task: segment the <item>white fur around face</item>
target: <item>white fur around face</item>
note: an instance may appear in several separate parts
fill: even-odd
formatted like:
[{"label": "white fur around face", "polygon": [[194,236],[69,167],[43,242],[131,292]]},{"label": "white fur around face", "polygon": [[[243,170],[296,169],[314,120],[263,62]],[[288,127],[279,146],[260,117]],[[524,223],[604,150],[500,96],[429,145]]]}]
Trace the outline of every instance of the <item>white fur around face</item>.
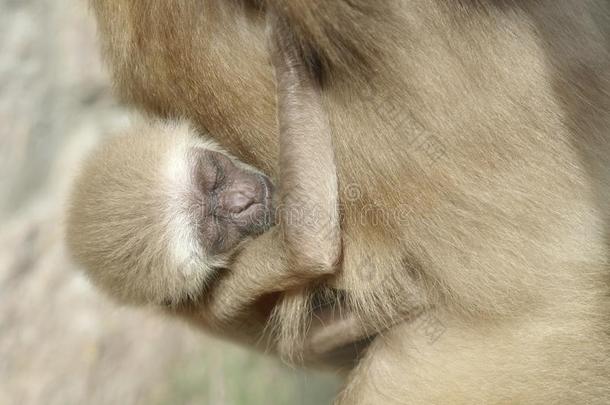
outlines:
[{"label": "white fur around face", "polygon": [[162,187],[166,202],[163,210],[164,220],[167,226],[167,239],[170,255],[170,259],[173,263],[170,267],[181,273],[179,276],[189,279],[201,271],[201,264],[206,262],[203,247],[196,235],[196,217],[192,212],[194,208],[188,194],[194,187],[191,168],[192,164],[189,160],[189,150],[197,143],[192,135],[192,130],[188,124],[184,123],[163,124],[166,133],[172,135],[173,147],[169,148],[162,165]]},{"label": "white fur around face", "polygon": [[214,268],[226,266],[228,259],[225,255],[207,255],[205,249],[197,235],[197,216],[195,212],[197,208],[189,194],[196,187],[192,173],[193,163],[190,159],[191,151],[198,148],[223,153],[237,163],[241,163],[231,156],[216,143],[200,135],[185,121],[170,123],[165,123],[163,126],[166,133],[171,134],[173,146],[169,149],[162,166],[162,184],[163,192],[166,197],[166,204],[164,208],[164,220],[167,225],[167,236],[172,266],[180,272],[179,276],[189,279],[206,278]]}]

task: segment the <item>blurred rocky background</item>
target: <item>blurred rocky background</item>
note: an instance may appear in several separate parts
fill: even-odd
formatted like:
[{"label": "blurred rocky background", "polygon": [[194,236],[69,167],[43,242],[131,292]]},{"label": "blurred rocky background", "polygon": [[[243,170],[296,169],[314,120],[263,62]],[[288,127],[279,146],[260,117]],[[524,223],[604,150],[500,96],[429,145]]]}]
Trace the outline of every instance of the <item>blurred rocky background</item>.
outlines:
[{"label": "blurred rocky background", "polygon": [[118,307],[96,293],[67,257],[62,240],[62,218],[67,191],[83,156],[99,139],[127,123],[126,111],[112,97],[107,73],[102,68],[96,43],[94,22],[87,8],[86,0],[0,0],[0,404],[220,404],[329,404],[337,384],[331,376],[294,370],[281,365],[277,361],[207,337],[179,323],[146,311]]}]

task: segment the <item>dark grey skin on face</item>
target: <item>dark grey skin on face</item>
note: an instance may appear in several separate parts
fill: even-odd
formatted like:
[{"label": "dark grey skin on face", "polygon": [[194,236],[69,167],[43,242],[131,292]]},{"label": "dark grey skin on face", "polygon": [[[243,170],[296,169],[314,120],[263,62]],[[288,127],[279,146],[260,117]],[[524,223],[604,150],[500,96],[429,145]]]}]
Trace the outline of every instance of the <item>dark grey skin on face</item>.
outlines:
[{"label": "dark grey skin on face", "polygon": [[199,236],[204,247],[209,254],[219,254],[228,252],[239,244],[246,237],[259,235],[267,230],[274,224],[273,195],[274,188],[269,178],[262,174],[236,165],[234,161],[222,153],[202,148],[198,148],[192,151],[192,158],[195,162],[193,172],[195,188],[192,193],[193,200],[192,204]]}]

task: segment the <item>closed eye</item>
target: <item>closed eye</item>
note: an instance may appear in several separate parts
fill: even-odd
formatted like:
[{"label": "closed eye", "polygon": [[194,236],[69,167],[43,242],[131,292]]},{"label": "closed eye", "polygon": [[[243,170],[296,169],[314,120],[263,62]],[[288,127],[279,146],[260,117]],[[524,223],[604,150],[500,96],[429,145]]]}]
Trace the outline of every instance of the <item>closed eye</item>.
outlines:
[{"label": "closed eye", "polygon": [[216,190],[224,184],[226,178],[224,169],[218,165],[217,164],[217,168],[214,182],[212,190],[214,191]]}]

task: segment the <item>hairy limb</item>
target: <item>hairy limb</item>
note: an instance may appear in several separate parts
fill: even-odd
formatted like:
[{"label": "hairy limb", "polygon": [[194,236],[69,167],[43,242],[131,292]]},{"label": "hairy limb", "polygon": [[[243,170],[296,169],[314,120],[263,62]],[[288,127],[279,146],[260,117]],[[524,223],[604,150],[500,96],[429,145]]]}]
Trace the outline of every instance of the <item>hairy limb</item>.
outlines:
[{"label": "hairy limb", "polygon": [[269,17],[271,54],[276,76],[280,154],[279,159],[280,174],[279,183],[279,226],[245,245],[231,264],[231,268],[212,290],[206,308],[206,313],[214,323],[225,326],[243,321],[243,316],[265,296],[301,287],[315,277],[332,273],[340,260],[341,248],[341,237],[339,224],[337,171],[329,124],[322,102],[318,85],[302,63],[288,34],[278,26],[274,17]]},{"label": "hairy limb", "polygon": [[[405,321],[374,341],[365,357],[351,375],[348,384],[336,402],[341,405],[388,404],[469,404],[546,403],[553,397],[552,403],[607,404],[607,374],[608,360],[607,337],[593,322],[576,309],[559,314],[550,309],[489,323],[487,319],[465,321],[448,312],[436,311],[422,312],[418,317]],[[576,389],[564,391],[565,387],[580,387]],[[596,371],[592,373],[585,372],[588,368]],[[560,398],[555,392],[563,392]]]},{"label": "hairy limb", "polygon": [[290,262],[296,270],[315,275],[332,273],[340,259],[341,249],[337,171],[329,123],[322,101],[319,86],[298,55],[288,31],[279,26],[275,17],[268,18],[271,29],[271,53],[276,75],[280,154],[279,158],[280,174],[279,186],[280,200],[280,226]]}]

